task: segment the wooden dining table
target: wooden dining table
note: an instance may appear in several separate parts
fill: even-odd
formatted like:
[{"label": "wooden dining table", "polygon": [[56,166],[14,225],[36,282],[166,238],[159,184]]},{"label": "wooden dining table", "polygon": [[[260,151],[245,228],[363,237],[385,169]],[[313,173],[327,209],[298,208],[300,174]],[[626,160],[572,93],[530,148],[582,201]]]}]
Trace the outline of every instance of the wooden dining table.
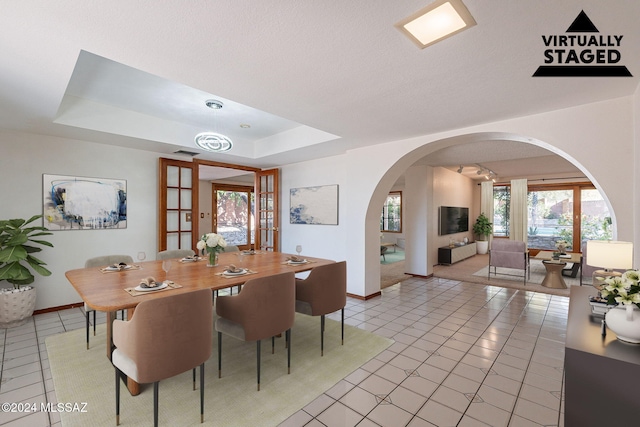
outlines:
[{"label": "wooden dining table", "polygon": [[[110,360],[113,349],[112,326],[116,311],[127,310],[129,319],[133,315],[134,309],[140,302],[207,288],[213,291],[240,286],[250,279],[270,276],[286,272],[298,273],[312,270],[313,268],[336,262],[332,260],[304,256],[305,263],[293,263],[288,260],[294,255],[284,253],[267,251],[257,251],[250,253],[240,252],[219,253],[217,266],[208,266],[207,257],[200,258],[196,261],[186,261],[179,259],[172,259],[170,269],[165,273],[162,260],[141,262],[130,266],[126,269],[110,271],[104,267],[96,268],[84,268],[67,271],[65,275],[85,303],[94,310],[107,312],[107,356]],[[158,283],[166,281],[171,285],[161,290],[138,292],[134,290],[142,281],[151,277]],[[247,274],[235,275],[222,275],[230,264],[248,270]],[[129,378],[127,384],[132,396],[139,393],[139,385]]]}]

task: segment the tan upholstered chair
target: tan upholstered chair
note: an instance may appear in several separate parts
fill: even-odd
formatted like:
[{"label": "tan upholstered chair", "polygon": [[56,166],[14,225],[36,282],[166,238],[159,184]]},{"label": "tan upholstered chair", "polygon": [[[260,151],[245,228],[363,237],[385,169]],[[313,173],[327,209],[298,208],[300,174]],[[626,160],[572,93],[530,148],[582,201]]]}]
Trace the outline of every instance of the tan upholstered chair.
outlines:
[{"label": "tan upholstered chair", "polygon": [[[85,264],[85,268],[91,268],[93,267],[98,268],[121,263],[130,264],[134,263],[132,257],[128,255],[104,255],[86,260]],[[86,345],[89,350],[89,332],[90,328],[89,313],[93,311],[93,334],[95,337],[96,331],[96,311],[90,307],[85,302],[84,307],[86,319]],[[122,316],[124,320],[124,311],[122,311]]]},{"label": "tan upholstered chair", "polygon": [[321,316],[321,356],[323,355],[324,341],[325,315],[341,309],[342,345],[344,342],[344,308],[346,304],[346,261],[317,267],[314,268],[306,279],[296,279],[296,312],[314,316]]},{"label": "tan upholstered chair", "polygon": [[174,250],[168,250],[162,251],[157,253],[156,260],[163,260],[179,258],[181,259],[186,257],[190,257],[195,255],[195,251],[191,249],[178,249]]},{"label": "tan upholstered chair", "polygon": [[257,389],[260,390],[260,369],[261,339],[272,338],[281,333],[286,331],[287,350],[288,354],[287,365],[290,373],[291,339],[291,330],[295,317],[295,276],[293,272],[288,272],[266,277],[247,280],[239,294],[231,296],[219,296],[216,300],[216,311],[219,317],[216,321],[215,327],[218,332],[218,359],[219,377],[221,377],[222,357],[222,333],[243,341],[257,341]]},{"label": "tan upholstered chair", "polygon": [[224,248],[224,252],[238,252],[239,250],[238,246],[234,245],[228,245]]},{"label": "tan upholstered chair", "polygon": [[[512,275],[507,273],[497,273],[496,267],[523,270],[523,279],[525,286],[528,277],[530,280],[529,255],[525,242],[506,239],[494,239],[491,244],[491,248],[489,252],[489,258],[488,279],[490,279],[492,266],[494,269],[494,277],[498,274]],[[519,275],[514,275],[519,277]]]},{"label": "tan upholstered chair", "polygon": [[177,294],[141,302],[136,308],[131,320],[125,321],[115,320],[113,327],[113,341],[116,348],[111,356],[116,374],[116,421],[119,426],[120,378],[122,373],[139,383],[154,383],[154,425],[158,425],[158,382],[193,369],[195,390],[195,367],[200,366],[200,401],[201,423],[204,417],[204,363],[210,356],[212,351],[213,313],[210,289],[204,289],[187,293]]}]

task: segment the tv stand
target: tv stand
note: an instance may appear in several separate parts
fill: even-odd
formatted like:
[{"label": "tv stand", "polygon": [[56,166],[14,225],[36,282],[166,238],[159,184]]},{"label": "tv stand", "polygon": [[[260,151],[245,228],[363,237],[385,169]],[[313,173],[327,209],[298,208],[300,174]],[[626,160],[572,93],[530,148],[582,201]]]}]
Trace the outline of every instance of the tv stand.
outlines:
[{"label": "tv stand", "polygon": [[438,250],[438,263],[441,264],[450,265],[475,255],[476,253],[476,243],[472,242],[464,245],[451,247],[451,246],[440,247]]}]

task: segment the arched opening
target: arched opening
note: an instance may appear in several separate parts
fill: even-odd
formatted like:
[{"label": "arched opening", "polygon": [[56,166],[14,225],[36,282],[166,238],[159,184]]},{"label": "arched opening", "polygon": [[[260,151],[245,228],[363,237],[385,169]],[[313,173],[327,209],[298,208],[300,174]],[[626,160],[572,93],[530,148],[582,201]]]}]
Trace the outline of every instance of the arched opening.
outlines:
[{"label": "arched opening", "polygon": [[[377,226],[380,222],[380,208],[399,177],[408,174],[413,181],[411,190],[403,192],[408,212],[414,210],[413,215],[429,216],[431,220],[423,218],[416,224],[411,224],[412,218],[404,218],[405,233],[407,272],[419,276],[427,276],[432,274],[432,267],[437,261],[437,246],[431,243],[437,239],[437,231],[434,227],[433,216],[437,214],[437,206],[434,206],[433,197],[434,176],[433,171],[435,163],[427,161],[431,157],[436,157],[437,152],[454,147],[467,148],[479,143],[508,141],[515,144],[525,151],[528,146],[546,150],[551,155],[562,158],[580,172],[582,177],[593,184],[602,196],[611,215],[613,237],[617,235],[615,214],[608,199],[595,179],[586,169],[568,154],[545,142],[520,135],[505,133],[486,133],[468,134],[446,138],[427,143],[410,151],[397,160],[384,174],[376,186],[370,199],[366,213],[365,248],[365,291],[367,296],[379,292],[380,282],[379,248],[380,232]],[[479,201],[476,201],[469,217],[474,219],[479,213]],[[425,184],[422,189],[418,183],[421,179]],[[410,197],[416,196],[421,199],[411,201]],[[496,158],[502,157],[496,153]]]}]

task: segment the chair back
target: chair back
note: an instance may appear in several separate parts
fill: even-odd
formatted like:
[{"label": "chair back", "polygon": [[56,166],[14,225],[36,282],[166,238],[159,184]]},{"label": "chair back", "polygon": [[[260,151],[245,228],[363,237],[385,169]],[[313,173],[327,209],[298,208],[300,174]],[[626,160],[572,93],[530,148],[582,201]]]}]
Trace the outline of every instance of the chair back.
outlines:
[{"label": "chair back", "polygon": [[122,263],[131,264],[133,263],[133,258],[128,255],[106,255],[87,259],[85,262],[85,268],[102,267],[114,264]]},{"label": "chair back", "polygon": [[234,245],[228,245],[224,248],[224,252],[238,252],[239,250],[238,246]]},{"label": "chair back", "polygon": [[213,321],[212,292],[208,288],[196,291],[144,301],[137,305],[131,320],[127,322],[116,320],[113,327],[113,339],[115,346],[137,365],[137,382],[142,383],[149,383],[163,380],[189,370],[200,365],[210,358],[212,347]]},{"label": "chair back", "polygon": [[178,249],[174,250],[168,250],[162,251],[157,253],[156,260],[165,260],[170,259],[190,257],[195,255],[195,252],[191,249]]},{"label": "chair back", "polygon": [[[233,319],[241,324],[244,330],[245,341],[254,341],[272,337],[289,329],[293,326],[295,318],[295,276],[292,271],[271,276],[248,280],[243,286],[241,292],[237,295],[224,298],[234,298],[243,305],[241,318]],[[217,311],[221,317],[231,317]]]},{"label": "chair back", "polygon": [[311,315],[316,316],[328,314],[344,308],[346,304],[347,273],[346,268],[346,261],[342,261],[331,264],[315,267],[306,279],[297,281],[296,286],[296,300],[305,301],[311,305]]},{"label": "chair back", "polygon": [[490,251],[490,265],[498,267],[520,269],[526,269],[526,242],[504,239],[494,239]]}]

